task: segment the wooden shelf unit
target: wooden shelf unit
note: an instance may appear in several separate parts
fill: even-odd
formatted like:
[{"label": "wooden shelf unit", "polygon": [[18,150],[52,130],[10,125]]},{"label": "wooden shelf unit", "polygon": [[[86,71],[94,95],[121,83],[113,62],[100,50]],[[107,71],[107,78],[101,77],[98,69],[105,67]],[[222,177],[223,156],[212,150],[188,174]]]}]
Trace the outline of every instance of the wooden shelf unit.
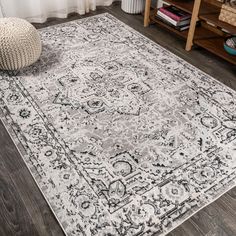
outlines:
[{"label": "wooden shelf unit", "polygon": [[[224,31],[227,31],[231,34],[236,34],[236,27],[224,22],[219,20],[219,16],[221,8],[221,3],[213,0],[164,0],[165,2],[174,6],[191,14],[192,14],[191,22],[189,30],[186,30],[181,32],[157,19],[156,20],[156,15],[157,9],[151,12],[150,9],[150,0],[146,0],[145,16],[144,21],[144,26],[148,26],[150,21],[157,24],[161,27],[173,32],[187,41],[186,46],[187,51],[191,50],[193,44],[197,45],[211,52],[233,64],[236,65],[236,57],[229,54],[225,51],[223,46],[224,40],[229,34]],[[201,26],[197,27],[195,22],[199,20],[202,22]]]}]

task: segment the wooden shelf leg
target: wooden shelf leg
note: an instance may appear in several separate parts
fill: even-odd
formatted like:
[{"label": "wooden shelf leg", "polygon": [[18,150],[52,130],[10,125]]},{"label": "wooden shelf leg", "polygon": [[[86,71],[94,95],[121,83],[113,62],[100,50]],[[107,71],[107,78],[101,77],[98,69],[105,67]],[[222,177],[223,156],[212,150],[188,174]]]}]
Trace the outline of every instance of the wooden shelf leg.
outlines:
[{"label": "wooden shelf leg", "polygon": [[150,10],[151,4],[151,0],[146,0],[145,7],[144,22],[144,27],[145,27],[149,26],[150,16]]},{"label": "wooden shelf leg", "polygon": [[199,11],[201,3],[201,0],[195,0],[194,3],[192,15],[191,20],[190,26],[188,34],[187,42],[186,45],[185,50],[190,51],[193,45],[193,41],[196,25],[196,23],[198,20]]}]

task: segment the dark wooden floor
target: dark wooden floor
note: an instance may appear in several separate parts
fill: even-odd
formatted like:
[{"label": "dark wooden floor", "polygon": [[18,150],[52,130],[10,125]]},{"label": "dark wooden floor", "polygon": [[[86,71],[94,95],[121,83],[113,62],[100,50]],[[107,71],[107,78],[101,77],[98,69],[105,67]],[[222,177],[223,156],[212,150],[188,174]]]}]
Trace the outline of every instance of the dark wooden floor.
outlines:
[{"label": "dark wooden floor", "polygon": [[[60,236],[64,235],[54,216],[36,185],[22,159],[11,140],[2,123],[0,121],[0,236],[47,236],[51,235]],[[202,49],[196,49],[190,52],[184,51],[184,42],[177,38],[173,35],[160,29],[155,26],[151,26],[147,28],[143,28],[143,17],[140,15],[130,15],[120,11],[120,3],[115,3],[109,7],[101,7],[96,10],[88,15],[100,14],[98,13],[108,12],[115,16],[124,22],[153,40],[204,71],[236,90],[236,68]],[[169,236],[232,236],[236,235],[236,188],[234,188],[210,205],[200,211],[184,223],[169,234]],[[38,28],[82,18],[76,14],[72,14],[66,19],[49,19],[45,24],[34,24]]]}]

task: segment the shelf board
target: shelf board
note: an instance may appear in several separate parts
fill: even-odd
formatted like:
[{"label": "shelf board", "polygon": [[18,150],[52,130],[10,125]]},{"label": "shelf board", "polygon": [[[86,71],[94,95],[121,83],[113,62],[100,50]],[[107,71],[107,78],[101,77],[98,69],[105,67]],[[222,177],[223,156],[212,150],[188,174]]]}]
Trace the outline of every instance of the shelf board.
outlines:
[{"label": "shelf board", "polygon": [[223,45],[224,43],[224,37],[221,36],[215,33],[214,32],[202,27],[198,27],[200,28],[196,28],[196,36],[194,39],[194,44],[195,44],[209,51],[222,58],[235,65],[236,65],[236,56],[231,55],[226,52]]}]

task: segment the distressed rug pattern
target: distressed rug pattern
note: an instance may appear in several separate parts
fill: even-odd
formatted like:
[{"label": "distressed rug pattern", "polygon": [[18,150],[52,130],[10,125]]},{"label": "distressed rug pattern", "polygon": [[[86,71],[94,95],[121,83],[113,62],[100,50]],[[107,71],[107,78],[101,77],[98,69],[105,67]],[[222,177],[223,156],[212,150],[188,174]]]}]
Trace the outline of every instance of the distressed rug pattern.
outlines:
[{"label": "distressed rug pattern", "polygon": [[43,43],[43,53],[41,59],[35,64],[11,76],[0,71],[0,116],[39,187],[67,235],[72,236],[104,236],[164,235],[200,209],[213,201],[235,185],[236,149],[236,93],[230,89],[127,26],[109,14],[105,13],[100,15],[46,28],[40,31]]}]

